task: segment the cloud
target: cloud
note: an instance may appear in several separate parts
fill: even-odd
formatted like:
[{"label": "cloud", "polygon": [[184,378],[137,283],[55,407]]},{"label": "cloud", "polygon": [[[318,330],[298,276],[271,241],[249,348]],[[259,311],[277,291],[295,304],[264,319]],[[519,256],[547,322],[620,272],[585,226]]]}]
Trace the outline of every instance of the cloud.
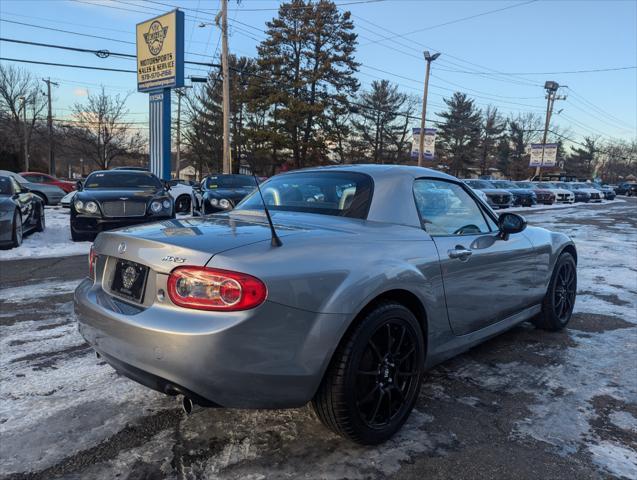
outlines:
[{"label": "cloud", "polygon": [[76,88],[73,90],[73,94],[78,97],[84,97],[88,96],[88,90],[85,88]]}]

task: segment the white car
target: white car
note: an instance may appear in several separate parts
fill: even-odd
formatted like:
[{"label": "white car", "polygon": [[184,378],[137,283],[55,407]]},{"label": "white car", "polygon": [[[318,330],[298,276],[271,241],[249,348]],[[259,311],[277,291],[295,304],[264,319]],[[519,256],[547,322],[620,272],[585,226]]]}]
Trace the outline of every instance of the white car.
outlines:
[{"label": "white car", "polygon": [[190,185],[181,180],[175,179],[167,181],[170,187],[169,193],[174,200],[176,213],[187,213],[191,214],[196,211],[200,211],[201,202],[201,198],[197,191]]},{"label": "white car", "polygon": [[569,190],[561,188],[549,182],[533,182],[539,188],[551,191],[555,195],[556,203],[564,203],[571,204],[575,202],[575,196],[573,192]]}]

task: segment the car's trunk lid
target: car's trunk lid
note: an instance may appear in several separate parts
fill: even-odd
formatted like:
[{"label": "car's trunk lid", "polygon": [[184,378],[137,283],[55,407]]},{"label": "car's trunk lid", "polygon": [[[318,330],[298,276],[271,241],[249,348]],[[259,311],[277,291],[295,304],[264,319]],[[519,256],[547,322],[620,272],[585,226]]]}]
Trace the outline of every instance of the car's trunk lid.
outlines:
[{"label": "car's trunk lid", "polygon": [[[224,216],[212,216],[214,217],[176,219],[124,228],[114,231],[101,233],[95,241],[95,250],[97,254],[121,258],[143,264],[158,272],[167,273],[177,266],[184,265],[204,266],[215,254],[235,248],[270,239],[271,233],[267,222],[256,219],[245,220]],[[283,237],[304,229],[299,227],[285,226],[277,226],[278,235]]]}]

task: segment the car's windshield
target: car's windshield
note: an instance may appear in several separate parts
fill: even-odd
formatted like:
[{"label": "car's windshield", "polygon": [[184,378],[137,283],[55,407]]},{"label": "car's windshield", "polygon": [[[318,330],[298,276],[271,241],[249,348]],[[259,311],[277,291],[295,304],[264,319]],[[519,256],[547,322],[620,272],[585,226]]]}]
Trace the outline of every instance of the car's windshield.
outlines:
[{"label": "car's windshield", "polygon": [[254,177],[246,175],[217,175],[206,177],[203,182],[203,189],[210,190],[221,188],[235,188],[256,187],[256,182]]},{"label": "car's windshield", "polygon": [[467,180],[463,181],[472,188],[479,189],[486,189],[495,188],[490,183],[484,180],[478,180],[471,179]]},{"label": "car's windshield", "polygon": [[520,181],[516,182],[518,186],[522,188],[535,189],[536,187],[535,185],[530,182],[529,182]]},{"label": "car's windshield", "polygon": [[550,188],[548,189],[556,188],[556,185],[554,185],[550,183],[544,182],[541,182],[536,184],[536,186],[540,188]]},{"label": "car's windshield", "polygon": [[0,194],[3,195],[10,195],[14,192],[12,192],[11,181],[9,177],[4,176],[0,176]]},{"label": "car's windshield", "polygon": [[[371,200],[373,183],[368,175],[352,172],[309,171],[282,175],[271,178],[260,186],[264,199],[270,210],[293,211],[359,218],[366,218]],[[235,210],[263,210],[262,201],[257,190],[238,204]]]},{"label": "car's windshield", "polygon": [[516,189],[514,188],[519,188],[517,185],[512,182],[503,180],[496,180],[498,181],[493,181],[493,185],[499,188],[504,188],[506,189],[511,188]]},{"label": "car's windshield", "polygon": [[117,188],[122,189],[160,189],[164,187],[156,176],[149,172],[125,171],[100,172],[91,173],[84,183],[83,189],[113,189]]}]

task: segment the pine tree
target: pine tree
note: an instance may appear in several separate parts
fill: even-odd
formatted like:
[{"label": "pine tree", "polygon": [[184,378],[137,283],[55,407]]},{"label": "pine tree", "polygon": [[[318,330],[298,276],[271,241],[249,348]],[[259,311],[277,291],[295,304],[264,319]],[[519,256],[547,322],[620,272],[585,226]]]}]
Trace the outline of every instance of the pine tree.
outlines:
[{"label": "pine tree", "polygon": [[493,166],[494,160],[498,145],[506,128],[506,121],[500,115],[496,107],[488,106],[483,115],[480,136],[480,143],[479,147],[480,159],[480,175],[489,175],[489,169]]},{"label": "pine tree", "polygon": [[279,95],[270,98],[285,135],[286,145],[292,152],[295,167],[300,168],[310,160],[314,163],[320,162],[326,155],[326,140],[337,124],[323,120],[323,113],[328,112],[327,117],[342,114],[348,110],[348,97],[356,92],[359,85],[354,75],[358,68],[354,55],[357,35],[353,32],[354,26],[349,12],[340,13],[333,1],[323,0],[316,2],[301,0],[294,0],[280,6],[277,17],[267,23],[267,38],[258,47],[259,65],[278,90]]},{"label": "pine tree", "polygon": [[598,150],[598,138],[584,137],[584,147],[572,147],[571,152],[566,161],[566,165],[568,173],[579,178],[592,178],[594,171],[595,163]]},{"label": "pine tree", "polygon": [[465,173],[468,167],[476,163],[480,141],[481,121],[481,113],[475,106],[474,101],[469,99],[465,93],[455,92],[450,99],[443,99],[449,110],[437,114],[445,120],[439,128],[439,142],[445,153],[450,171],[455,177]]}]

